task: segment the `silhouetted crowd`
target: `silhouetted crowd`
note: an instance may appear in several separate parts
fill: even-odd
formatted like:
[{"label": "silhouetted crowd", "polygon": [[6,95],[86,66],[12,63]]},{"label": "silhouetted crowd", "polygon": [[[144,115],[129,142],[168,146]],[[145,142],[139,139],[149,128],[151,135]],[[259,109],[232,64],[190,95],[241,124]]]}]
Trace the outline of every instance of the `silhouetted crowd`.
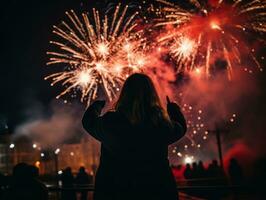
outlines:
[{"label": "silhouetted crowd", "polygon": [[80,200],[87,200],[88,198],[88,192],[85,188],[89,185],[93,183],[93,178],[91,175],[87,174],[84,167],[80,167],[78,174],[77,174],[75,178],[70,167],[67,167],[63,172],[60,178],[62,185],[63,189],[64,188],[66,189],[62,191],[61,195],[61,199],[64,200],[76,200],[77,198],[76,192],[75,190],[71,190],[71,188],[76,187],[79,189],[80,196]]},{"label": "silhouetted crowd", "polygon": [[[181,166],[176,169],[182,172],[185,179],[185,183],[187,186],[191,186],[192,189],[187,192],[189,195],[203,197],[209,199],[220,199],[223,195],[228,195],[228,190],[227,193],[220,189],[211,191],[202,189],[196,189],[200,186],[210,186],[212,187],[229,185],[234,186],[244,186],[246,182],[244,177],[242,168],[236,159],[232,158],[225,173],[224,169],[220,166],[216,160],[213,160],[208,166],[204,166],[203,162],[201,161],[190,164],[186,164],[183,171],[181,170]],[[42,200],[48,200],[48,189],[45,184],[40,181],[38,168],[34,166],[23,163],[19,163],[13,169],[12,176],[10,177],[5,176],[0,173],[0,199],[7,200],[35,199]],[[74,176],[70,167],[66,167],[58,177],[58,180],[60,188],[57,199],[66,200],[88,200],[88,188],[92,187],[93,177],[87,173],[84,167],[80,167],[79,172]],[[266,177],[265,171],[266,167],[266,160],[260,160],[256,163],[253,178],[248,181],[260,191],[265,191],[264,188]],[[178,186],[182,184],[178,182]]]},{"label": "silhouetted crowd", "polygon": [[13,171],[11,179],[9,180],[6,179],[6,182],[3,183],[2,187],[6,187],[2,195],[1,199],[7,200],[32,199],[47,200],[48,198],[48,191],[46,187],[43,183],[39,181],[38,176],[39,178],[39,171],[37,167],[23,163],[18,163],[13,169]]},{"label": "silhouetted crowd", "polygon": [[[48,200],[48,189],[45,184],[40,181],[39,176],[39,169],[33,165],[29,165],[25,163],[18,163],[13,169],[12,176],[8,177],[0,174],[0,199],[7,200]],[[75,178],[73,174],[70,167],[67,167],[62,173],[59,177],[59,182],[61,182],[62,187],[61,196],[60,194],[62,200],[76,200],[78,195],[80,200],[88,200],[88,192],[86,188],[93,183],[93,177],[86,173],[85,167],[80,167],[79,171]],[[78,190],[75,189],[78,188]]]},{"label": "silhouetted crowd", "polygon": [[[184,177],[187,181],[188,186],[189,185],[223,185],[227,184],[228,179],[223,168],[219,165],[218,164],[217,160],[214,160],[205,168],[202,161],[192,163],[192,165],[188,164],[187,163],[184,172]],[[230,160],[229,169],[228,167],[229,182],[233,185],[239,185],[243,184],[243,172],[242,168],[239,164],[236,159],[234,159],[234,158]]]},{"label": "silhouetted crowd", "polygon": [[195,196],[206,199],[213,199],[218,200],[223,198],[231,194],[232,194],[233,190],[228,190],[229,187],[238,187],[242,188],[245,185],[242,167],[240,165],[236,159],[232,158],[229,164],[227,170],[218,164],[217,160],[213,160],[208,166],[204,165],[202,161],[197,162],[199,163],[194,162],[185,166],[174,167],[173,171],[176,175],[176,179],[179,186],[189,186],[187,190],[183,191],[190,195]]}]

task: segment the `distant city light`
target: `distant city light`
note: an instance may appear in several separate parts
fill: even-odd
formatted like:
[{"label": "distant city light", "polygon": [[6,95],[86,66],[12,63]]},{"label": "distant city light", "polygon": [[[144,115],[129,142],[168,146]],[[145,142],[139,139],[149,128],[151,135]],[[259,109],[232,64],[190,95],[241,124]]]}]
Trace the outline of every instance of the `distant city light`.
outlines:
[{"label": "distant city light", "polygon": [[61,171],[60,169],[58,172],[59,175],[63,173],[62,169]]},{"label": "distant city light", "polygon": [[61,151],[60,150],[58,147],[55,151],[55,154],[57,154]]},{"label": "distant city light", "polygon": [[40,161],[36,161],[35,164],[36,167],[39,168],[40,168],[40,163],[41,165]]},{"label": "distant city light", "polygon": [[46,155],[43,153],[41,153],[41,157],[44,157]]},{"label": "distant city light", "polygon": [[14,142],[13,144],[12,142],[9,146],[10,149],[13,149],[15,146]]},{"label": "distant city light", "polygon": [[33,144],[32,146],[33,148],[37,148],[37,144]]}]

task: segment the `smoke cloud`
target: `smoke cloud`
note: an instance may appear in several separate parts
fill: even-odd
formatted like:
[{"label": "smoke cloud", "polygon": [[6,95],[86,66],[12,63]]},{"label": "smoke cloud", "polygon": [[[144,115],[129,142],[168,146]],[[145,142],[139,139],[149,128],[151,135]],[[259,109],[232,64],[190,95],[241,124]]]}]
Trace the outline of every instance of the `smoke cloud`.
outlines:
[{"label": "smoke cloud", "polygon": [[43,148],[54,148],[59,145],[65,142],[72,141],[76,138],[80,137],[80,136],[83,131],[81,124],[82,110],[81,106],[75,104],[71,105],[67,105],[57,101],[58,102],[52,102],[50,109],[50,112],[47,117],[47,110],[43,111],[42,107],[28,108],[31,110],[28,114],[28,119],[15,129],[14,139],[18,138],[21,136],[25,136],[31,138],[35,142],[40,143]]}]

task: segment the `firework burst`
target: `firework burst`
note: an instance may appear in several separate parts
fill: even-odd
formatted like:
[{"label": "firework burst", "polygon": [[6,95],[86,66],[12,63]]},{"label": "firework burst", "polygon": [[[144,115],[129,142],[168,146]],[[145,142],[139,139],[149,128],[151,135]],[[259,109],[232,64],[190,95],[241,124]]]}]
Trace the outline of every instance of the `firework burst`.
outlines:
[{"label": "firework burst", "polygon": [[61,82],[65,89],[56,97],[59,98],[69,93],[74,97],[81,92],[81,101],[87,104],[98,97],[101,88],[108,100],[112,100],[115,96],[124,79],[132,72],[141,70],[145,63],[143,58],[144,42],[139,31],[133,34],[134,30],[137,25],[135,19],[138,13],[136,11],[133,15],[126,17],[128,6],[122,8],[119,4],[111,17],[106,15],[101,18],[100,14],[97,10],[93,9],[93,20],[90,20],[89,14],[82,13],[82,18],[78,18],[77,14],[72,10],[66,14],[70,23],[63,21],[60,26],[54,26],[54,33],[59,40],[49,42],[56,47],[56,51],[48,51],[49,59],[47,65],[62,64],[65,66],[62,70],[44,78],[52,81],[51,86]]},{"label": "firework burst", "polygon": [[[179,5],[171,3],[165,0],[156,0],[165,6],[160,10],[163,16],[157,24],[157,26],[165,26],[167,30],[165,34],[160,35],[159,42],[170,47],[169,52],[175,59],[177,63],[177,71],[192,71],[198,68],[204,68],[205,74],[209,77],[212,66],[216,59],[224,59],[227,63],[226,69],[229,78],[232,78],[233,66],[244,66],[246,62],[250,65],[256,65],[259,70],[263,70],[255,55],[256,51],[256,46],[261,43],[265,45],[264,37],[266,32],[266,1],[262,0],[251,0],[246,1],[236,0],[230,0],[226,1],[220,0],[209,0],[202,3],[197,0],[191,0],[187,2],[190,6],[191,10],[183,9]],[[258,36],[255,39],[254,35]]]}]

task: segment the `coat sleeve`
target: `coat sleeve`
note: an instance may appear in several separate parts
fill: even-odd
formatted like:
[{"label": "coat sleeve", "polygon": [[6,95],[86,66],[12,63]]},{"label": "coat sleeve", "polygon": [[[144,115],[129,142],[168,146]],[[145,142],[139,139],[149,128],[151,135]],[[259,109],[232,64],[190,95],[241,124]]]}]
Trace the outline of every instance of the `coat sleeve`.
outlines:
[{"label": "coat sleeve", "polygon": [[184,128],[180,125],[180,123],[172,121],[169,124],[169,121],[166,125],[166,129],[168,134],[167,135],[167,144],[170,145],[170,144],[174,143],[179,140],[184,136],[186,132]]},{"label": "coat sleeve", "polygon": [[174,106],[169,109],[168,110],[169,115],[170,119],[170,123],[167,123],[166,127],[167,127],[169,133],[168,138],[168,144],[171,144],[181,139],[185,134],[187,130],[187,127],[185,118],[179,107]]},{"label": "coat sleeve", "polygon": [[101,110],[100,108],[94,105],[91,105],[86,111],[83,117],[82,122],[83,128],[93,137],[99,141],[102,142],[104,141],[105,137],[104,138],[105,132],[105,125],[106,113],[104,116],[100,116]]}]

